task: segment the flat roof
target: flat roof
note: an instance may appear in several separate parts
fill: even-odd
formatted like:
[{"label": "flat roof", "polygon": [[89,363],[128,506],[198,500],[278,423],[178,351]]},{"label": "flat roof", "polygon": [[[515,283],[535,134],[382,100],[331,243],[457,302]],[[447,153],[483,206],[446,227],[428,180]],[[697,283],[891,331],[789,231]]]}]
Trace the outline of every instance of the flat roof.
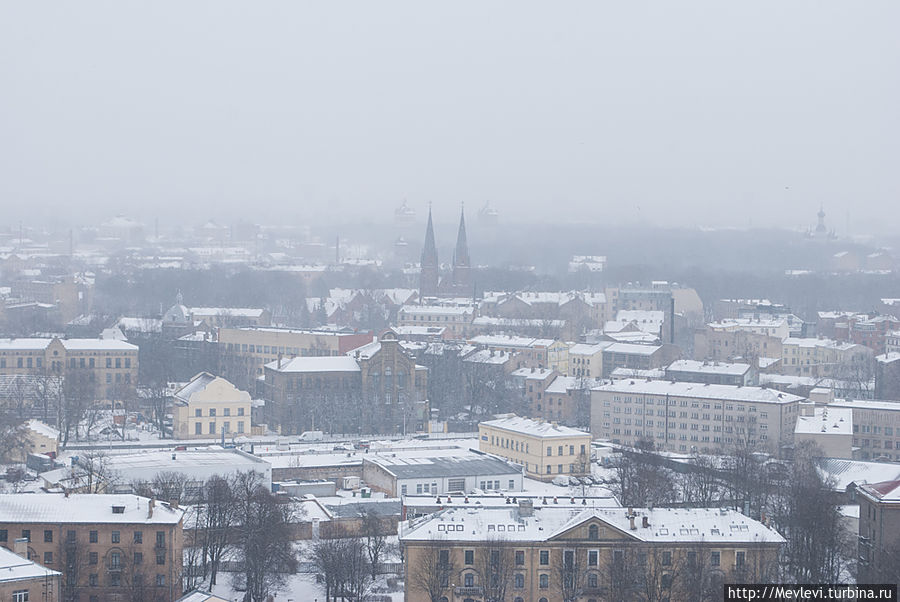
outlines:
[{"label": "flat roof", "polygon": [[823,435],[852,435],[852,410],[844,408],[824,406],[815,408],[815,414],[811,416],[798,415],[794,434]]},{"label": "flat roof", "polygon": [[312,373],[319,372],[359,372],[360,368],[358,362],[352,357],[343,355],[341,356],[301,357],[296,357],[289,360],[276,360],[265,365],[266,368],[282,372],[298,372],[296,373],[308,372]]},{"label": "flat roof", "polygon": [[381,456],[364,458],[364,462],[370,462],[380,466],[400,479],[461,477],[476,476],[521,475],[522,470],[498,458],[488,455],[463,452],[464,455],[437,457],[403,458],[396,458]]},{"label": "flat roof", "polygon": [[590,433],[569,427],[518,416],[511,416],[482,422],[478,426],[483,426],[500,429],[513,433],[543,438],[580,437],[590,438]]},{"label": "flat roof", "polygon": [[680,382],[673,382],[662,380],[655,380],[651,381],[623,379],[610,384],[594,387],[591,391],[644,395],[669,395],[702,399],[714,399],[739,402],[755,402],[776,403],[780,404],[800,401],[806,398],[762,387]]},{"label": "flat roof", "polygon": [[711,362],[692,360],[677,360],[668,366],[667,371],[686,372],[691,372],[707,374],[716,374],[736,376],[741,376],[747,373],[751,367],[749,364],[739,363]]}]

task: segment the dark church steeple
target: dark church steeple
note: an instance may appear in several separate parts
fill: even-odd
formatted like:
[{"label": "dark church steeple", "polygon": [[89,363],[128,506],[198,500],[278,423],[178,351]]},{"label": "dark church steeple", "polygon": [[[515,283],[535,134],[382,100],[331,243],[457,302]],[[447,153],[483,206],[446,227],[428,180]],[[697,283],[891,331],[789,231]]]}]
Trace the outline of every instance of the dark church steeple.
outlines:
[{"label": "dark church steeple", "polygon": [[438,292],[439,272],[439,266],[432,219],[431,209],[429,206],[429,210],[425,240],[420,263],[421,267],[420,275],[419,298],[436,296]]},{"label": "dark church steeple", "polygon": [[458,290],[467,290],[470,286],[470,260],[468,251],[464,212],[464,207],[461,211],[457,240],[453,260],[453,281],[454,287]]}]

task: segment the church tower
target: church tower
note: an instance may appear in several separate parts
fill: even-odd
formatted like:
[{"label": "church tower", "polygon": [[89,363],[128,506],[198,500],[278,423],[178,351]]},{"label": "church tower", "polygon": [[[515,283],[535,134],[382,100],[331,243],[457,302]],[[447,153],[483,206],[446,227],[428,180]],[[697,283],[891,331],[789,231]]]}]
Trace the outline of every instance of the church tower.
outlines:
[{"label": "church tower", "polygon": [[457,294],[463,293],[467,293],[471,286],[470,261],[467,244],[464,210],[462,208],[461,213],[457,240],[453,260],[453,271],[452,275],[454,288]]},{"label": "church tower", "polygon": [[439,274],[439,266],[434,234],[431,210],[429,207],[427,226],[425,240],[420,263],[421,267],[419,289],[419,298],[436,296],[438,292]]}]

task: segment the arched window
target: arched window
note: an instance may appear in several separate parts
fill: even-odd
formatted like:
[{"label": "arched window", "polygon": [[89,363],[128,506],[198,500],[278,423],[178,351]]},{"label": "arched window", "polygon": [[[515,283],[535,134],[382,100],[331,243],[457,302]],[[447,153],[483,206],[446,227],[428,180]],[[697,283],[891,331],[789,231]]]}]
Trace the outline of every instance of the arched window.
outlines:
[{"label": "arched window", "polygon": [[590,525],[589,530],[589,540],[598,540],[599,538],[599,527],[596,525]]},{"label": "arched window", "polygon": [[598,587],[598,577],[597,573],[589,573],[588,578],[588,587],[594,589]]},{"label": "arched window", "polygon": [[547,598],[542,598],[544,597],[540,598],[539,602],[548,602]]},{"label": "arched window", "polygon": [[464,586],[467,587],[473,587],[474,585],[474,573],[470,572],[464,574]]}]

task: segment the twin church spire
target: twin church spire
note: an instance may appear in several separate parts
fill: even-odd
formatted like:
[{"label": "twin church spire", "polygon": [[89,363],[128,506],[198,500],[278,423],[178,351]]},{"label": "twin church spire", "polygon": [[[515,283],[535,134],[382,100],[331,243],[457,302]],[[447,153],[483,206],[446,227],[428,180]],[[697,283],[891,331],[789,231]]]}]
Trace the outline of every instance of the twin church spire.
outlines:
[{"label": "twin church spire", "polygon": [[468,249],[464,212],[464,208],[461,212],[457,240],[453,256],[452,273],[440,280],[440,266],[436,246],[431,209],[429,209],[425,240],[421,258],[421,264],[419,294],[420,298],[424,297],[447,296],[467,296],[471,291],[470,259]]}]

